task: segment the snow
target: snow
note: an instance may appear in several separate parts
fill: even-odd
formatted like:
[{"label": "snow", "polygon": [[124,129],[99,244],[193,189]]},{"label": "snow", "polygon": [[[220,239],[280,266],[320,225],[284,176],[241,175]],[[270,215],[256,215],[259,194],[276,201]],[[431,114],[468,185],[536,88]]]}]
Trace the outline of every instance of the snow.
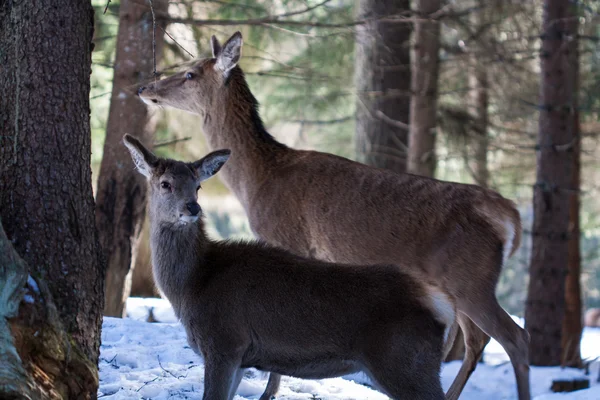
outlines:
[{"label": "snow", "polygon": [[35,298],[31,293],[39,295],[39,288],[35,280],[31,275],[28,275],[27,283],[27,287],[25,288],[24,293],[23,300],[27,303],[32,304],[35,302]]},{"label": "snow", "polygon": [[[167,300],[130,298],[127,303],[129,318],[121,319],[104,317],[100,363],[100,381],[99,398],[115,400],[122,399],[202,399],[204,367],[201,358],[189,348],[183,328],[177,321]],[[278,398],[282,400],[387,400],[386,396],[362,384],[368,384],[368,378],[361,373],[341,378],[308,381],[284,376]],[[463,391],[461,400],[500,400],[516,398],[516,389],[513,371],[505,353],[497,342],[491,341],[484,354],[485,364],[479,364]],[[569,379],[586,377],[583,371],[553,367],[531,367],[532,396],[534,400],[600,400],[600,385],[596,381],[600,362],[593,362],[590,368],[591,389],[564,394],[551,392],[549,388],[553,379]],[[239,387],[235,400],[258,399],[266,386],[268,374],[250,368]],[[600,358],[600,329],[586,328],[582,340],[582,356],[586,359]],[[441,377],[444,390],[448,388],[460,368],[460,361],[443,364]],[[157,323],[146,323],[150,308]]]},{"label": "snow", "polygon": [[36,293],[39,294],[39,288],[35,280],[29,274],[27,282],[28,286]]}]

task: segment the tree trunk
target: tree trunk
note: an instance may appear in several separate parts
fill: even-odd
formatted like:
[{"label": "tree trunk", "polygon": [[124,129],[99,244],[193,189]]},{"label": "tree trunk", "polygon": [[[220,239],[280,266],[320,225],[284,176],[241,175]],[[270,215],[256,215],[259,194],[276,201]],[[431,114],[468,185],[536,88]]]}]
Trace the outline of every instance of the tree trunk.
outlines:
[{"label": "tree trunk", "polygon": [[412,79],[412,94],[410,106],[410,126],[408,164],[408,172],[429,177],[434,177],[436,164],[435,153],[435,142],[436,132],[438,83],[439,71],[440,25],[437,20],[429,19],[431,15],[440,9],[442,0],[416,0],[416,8],[420,21],[415,23],[414,42],[411,73]]},{"label": "tree trunk", "polygon": [[[146,183],[142,176],[136,172],[130,157],[122,142],[123,135],[127,133],[137,136],[145,143],[152,143],[154,135],[154,125],[150,120],[147,108],[139,99],[136,92],[142,81],[151,79],[153,75],[153,30],[152,15],[147,3],[128,0],[123,0],[120,5],[116,58],[114,69],[113,87],[103,157],[98,180],[96,219],[101,244],[107,261],[105,315],[119,317],[125,316],[125,302],[131,289],[131,270],[134,265],[140,233],[144,219],[146,202]],[[160,60],[164,41],[162,31],[157,26],[156,37],[156,60]],[[166,14],[168,4],[167,0],[154,0],[153,4],[155,13]]]},{"label": "tree trunk", "polygon": [[[472,170],[474,179],[477,184],[484,187],[489,187],[488,153],[489,147],[488,124],[488,106],[489,102],[488,95],[489,86],[488,77],[486,66],[480,63],[481,55],[486,49],[481,43],[485,37],[480,37],[470,46],[469,63],[469,107],[475,118],[474,126],[476,137],[473,143],[474,151],[474,161]],[[477,31],[481,29],[485,29],[485,25],[489,23],[489,19],[485,13],[492,6],[486,5],[484,1],[479,1],[480,11],[472,13],[472,19],[473,29]]]},{"label": "tree trunk", "polygon": [[357,19],[373,19],[373,21],[357,28],[356,41],[355,81],[358,93],[357,106],[356,138],[357,156],[360,161],[375,166],[401,172],[406,172],[408,140],[408,126],[410,106],[410,56],[409,46],[411,27],[409,23],[377,21],[378,18],[404,14],[410,11],[410,0],[359,0]]},{"label": "tree trunk", "polygon": [[148,218],[146,218],[140,236],[139,245],[137,249],[137,254],[135,262],[135,267],[132,276],[131,292],[129,296],[142,297],[160,297],[159,291],[156,287],[152,271],[150,241],[150,231]]},{"label": "tree trunk", "polygon": [[[575,192],[571,193],[569,201],[569,233],[567,274],[565,284],[565,314],[562,325],[562,366],[581,368],[582,364],[580,344],[583,327],[582,322],[582,305],[580,281],[581,269],[580,240],[580,196],[581,180],[580,176],[581,168],[580,160],[581,154],[581,142],[578,112],[575,108],[574,127],[574,134],[576,141],[573,154],[572,187]],[[573,67],[577,69],[576,74],[576,88],[579,88],[579,63],[578,50],[576,46],[574,53]]]},{"label": "tree trunk", "polygon": [[[91,138],[89,120],[89,100],[93,22],[93,8],[89,2],[70,0],[17,1],[0,2],[0,167],[0,215],[8,238],[16,251],[30,267],[30,275],[39,283],[44,302],[49,301],[43,311],[35,302],[31,312],[21,312],[11,326],[19,354],[28,373],[35,371],[33,379],[46,385],[59,385],[67,373],[74,374],[73,379],[91,374],[93,378],[84,385],[69,385],[57,388],[58,392],[70,394],[64,398],[95,397],[98,383],[96,367],[98,360],[104,288],[104,270],[95,227],[90,164]],[[58,369],[46,362],[45,353],[60,349],[65,352],[55,357],[65,359]],[[50,321],[52,326],[63,326],[65,334],[60,341],[53,340],[53,329],[38,329],[46,325],[38,321]],[[55,316],[48,310],[52,301],[56,306]],[[41,283],[46,282],[48,291],[45,295]],[[90,368],[75,368],[84,364]]]},{"label": "tree trunk", "polygon": [[577,143],[577,127],[576,68],[577,39],[576,19],[573,6],[566,0],[545,0],[544,11],[541,56],[541,93],[537,161],[537,179],[534,189],[534,219],[532,232],[533,242],[528,296],[526,306],[526,327],[531,335],[530,352],[532,365],[548,366],[561,364],[562,325],[565,312],[565,280],[569,256],[569,202],[572,191],[574,147]]}]

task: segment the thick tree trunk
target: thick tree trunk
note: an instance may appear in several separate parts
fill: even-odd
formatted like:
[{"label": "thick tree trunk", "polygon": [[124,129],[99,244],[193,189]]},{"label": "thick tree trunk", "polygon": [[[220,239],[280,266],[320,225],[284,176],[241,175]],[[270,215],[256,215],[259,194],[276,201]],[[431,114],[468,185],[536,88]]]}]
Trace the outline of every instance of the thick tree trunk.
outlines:
[{"label": "thick tree trunk", "polygon": [[545,0],[541,55],[541,93],[537,161],[537,181],[534,187],[534,204],[533,243],[528,296],[526,306],[526,326],[531,336],[530,353],[532,365],[561,365],[562,324],[565,313],[565,281],[569,256],[569,201],[572,191],[574,147],[577,143],[576,121],[577,115],[576,79],[577,45],[575,38],[577,33],[574,6],[568,0]]},{"label": "thick tree trunk", "polygon": [[435,172],[436,163],[435,154],[435,144],[436,132],[438,83],[439,71],[440,23],[434,19],[429,19],[441,6],[441,0],[416,0],[416,9],[420,19],[415,25],[413,52],[411,56],[412,64],[411,74],[412,78],[412,94],[410,108],[410,125],[408,165],[408,172],[424,176],[433,177]]},{"label": "thick tree trunk", "polygon": [[359,0],[357,19],[373,19],[373,21],[357,28],[356,43],[355,80],[358,94],[357,105],[356,141],[358,159],[370,165],[402,172],[406,171],[408,141],[408,126],[410,106],[410,52],[409,46],[411,27],[409,23],[377,21],[378,18],[406,14],[410,9],[410,0]]},{"label": "thick tree trunk", "polygon": [[[16,251],[30,267],[29,273],[38,281],[44,301],[54,302],[57,310],[53,315],[46,306],[40,310],[36,302],[11,322],[17,350],[27,372],[32,374],[36,382],[46,385],[59,385],[65,374],[73,374],[72,380],[92,375],[85,385],[69,385],[55,389],[61,393],[69,393],[65,398],[95,397],[97,389],[97,371],[104,288],[104,271],[95,228],[90,165],[91,138],[89,120],[89,100],[93,22],[93,8],[89,2],[69,0],[16,1],[0,2],[0,178],[0,213],[6,234]],[[63,361],[58,368],[46,360],[45,352],[62,350]],[[38,329],[45,326],[56,327],[64,326],[64,335],[50,329]],[[42,281],[47,284],[47,296],[42,288]],[[84,364],[88,367],[71,369]]]},{"label": "thick tree trunk", "polygon": [[[152,15],[147,3],[125,0],[120,5],[116,58],[114,69],[113,88],[102,162],[98,180],[96,222],[99,231],[100,241],[107,260],[105,315],[120,317],[125,315],[125,302],[131,289],[131,269],[135,264],[135,260],[140,231],[144,220],[146,201],[146,183],[142,176],[136,172],[130,157],[122,142],[123,134],[128,133],[136,136],[146,143],[152,143],[154,134],[154,125],[150,120],[146,106],[139,99],[136,92],[142,81],[151,79],[153,75],[153,28]],[[162,30],[157,26],[155,53],[158,61],[162,55],[163,39]],[[154,0],[153,4],[155,13],[166,14],[168,4],[167,0]]]},{"label": "thick tree trunk", "polygon": [[[580,282],[581,268],[580,241],[580,189],[581,185],[580,178],[580,159],[581,149],[578,114],[576,110],[575,135],[578,140],[574,148],[572,178],[572,188],[577,191],[571,194],[569,201],[569,216],[570,220],[569,227],[568,260],[568,268],[565,285],[565,314],[562,325],[562,366],[581,368],[582,364],[580,344],[583,326],[581,290]],[[578,67],[578,57],[575,65]]]}]

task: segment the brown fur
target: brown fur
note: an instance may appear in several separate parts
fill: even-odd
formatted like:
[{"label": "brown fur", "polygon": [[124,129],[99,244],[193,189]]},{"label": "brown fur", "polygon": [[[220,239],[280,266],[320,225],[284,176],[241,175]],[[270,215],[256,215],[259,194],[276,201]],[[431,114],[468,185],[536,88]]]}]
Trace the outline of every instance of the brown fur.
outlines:
[{"label": "brown fur", "polygon": [[[256,99],[252,96],[240,68],[235,65],[225,73],[214,64],[228,65],[219,50],[225,48],[241,51],[241,35],[236,34],[223,46],[216,46],[215,58],[202,60],[190,69],[149,86],[139,94],[144,101],[185,110],[203,116],[203,131],[211,148],[231,148],[235,155],[220,175],[243,204],[253,230],[261,239],[299,254],[337,262],[360,264],[404,264],[422,272],[456,298],[460,324],[465,334],[466,354],[462,367],[447,395],[447,399],[457,399],[489,340],[489,334],[500,342],[509,355],[515,369],[520,400],[529,400],[528,334],[516,324],[499,305],[495,296],[495,288],[505,258],[516,250],[520,244],[521,226],[519,214],[513,203],[495,192],[478,186],[453,183],[377,169],[326,153],[290,149],[275,141],[265,130],[258,114]],[[193,79],[185,80],[186,72],[193,72]],[[268,392],[260,400],[268,399],[274,393]]]},{"label": "brown fur", "polygon": [[584,325],[587,327],[600,327],[600,308],[591,308],[587,310],[586,310],[584,318]]},{"label": "brown fur", "polygon": [[125,141],[141,171],[147,176],[150,186],[149,200],[153,270],[157,284],[170,301],[186,330],[190,346],[205,358],[205,400],[232,400],[245,368],[251,367],[304,378],[324,378],[360,371],[367,373],[381,390],[394,399],[423,399],[440,400],[444,398],[439,377],[443,341],[455,318],[454,304],[437,288],[424,284],[416,272],[393,266],[356,266],[328,263],[298,256],[263,243],[249,242],[212,241],[206,235],[201,217],[194,222],[189,210],[191,202],[196,204],[196,192],[199,182],[215,174],[227,158],[227,152],[215,152],[192,164],[160,159],[145,151],[136,139],[126,136]]}]

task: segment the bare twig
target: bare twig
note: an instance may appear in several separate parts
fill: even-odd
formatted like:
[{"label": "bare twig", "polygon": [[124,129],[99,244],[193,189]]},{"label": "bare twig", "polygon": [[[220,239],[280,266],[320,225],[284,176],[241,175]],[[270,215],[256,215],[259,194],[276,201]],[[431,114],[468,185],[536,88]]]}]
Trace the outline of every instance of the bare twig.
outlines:
[{"label": "bare twig", "polygon": [[384,113],[380,110],[375,110],[374,115],[380,119],[388,124],[402,129],[408,131],[409,129],[409,125],[401,121],[396,120],[389,117]]},{"label": "bare twig", "polygon": [[111,3],[111,0],[108,0],[104,10],[103,14],[106,14],[107,11],[110,3]]},{"label": "bare twig", "polygon": [[159,27],[163,32],[165,34],[178,46],[194,59],[196,57],[174,39],[172,35],[167,32],[166,30],[161,27]]},{"label": "bare twig", "polygon": [[191,25],[219,25],[223,26],[236,25],[255,25],[276,24],[287,25],[310,26],[320,26],[337,27],[352,26],[364,23],[364,21],[358,23],[354,22],[350,22],[346,24],[330,24],[288,20],[286,21],[281,19],[307,13],[326,4],[332,0],[325,0],[315,5],[306,7],[300,10],[273,15],[269,15],[259,18],[243,20],[197,20],[190,18],[177,18],[171,17],[167,14],[159,14],[159,18],[172,23],[179,23]]},{"label": "bare twig", "polygon": [[176,138],[160,142],[159,142],[155,144],[154,145],[155,150],[156,148],[165,146],[173,144],[184,141],[187,141],[191,139],[191,137],[184,137],[182,138]]},{"label": "bare twig", "polygon": [[90,101],[91,100],[98,98],[103,97],[112,93],[112,92],[108,91],[110,92],[106,92],[90,97]]},{"label": "bare twig", "polygon": [[354,118],[353,116],[346,116],[348,117],[337,118],[339,119],[323,120],[291,120],[288,122],[295,123],[299,123],[309,125],[327,125],[341,123],[348,121]]},{"label": "bare twig", "polygon": [[157,354],[157,359],[160,367],[163,371],[167,373],[173,377],[177,379],[185,378],[188,375],[182,375],[178,376],[167,370],[162,366],[160,359],[160,358]]},{"label": "bare twig", "polygon": [[153,6],[152,0],[148,0],[149,2],[152,15],[153,31],[153,37],[152,41],[153,51],[153,74],[156,79],[157,74],[156,65],[156,23],[155,12]]},{"label": "bare twig", "polygon": [[153,379],[144,383],[145,384],[141,386],[141,387],[136,390],[136,392],[138,392],[143,388],[150,383],[151,383],[157,380],[158,378],[159,380],[159,376],[158,376]]},{"label": "bare twig", "polygon": [[208,26],[206,25],[219,26],[246,25],[252,26],[273,24],[295,26],[313,27],[332,28],[338,28],[351,27],[366,24],[367,20],[350,21],[350,22],[334,24],[317,22],[288,20],[280,20],[279,17],[265,17],[256,19],[238,20],[224,20],[214,19],[200,20],[188,18],[180,18],[170,17],[167,15],[161,15],[158,17],[171,23],[179,23],[187,25]]},{"label": "bare twig", "polygon": [[284,18],[306,13],[324,5],[330,1],[331,0],[325,0],[313,6],[307,7],[305,9],[293,12],[285,13],[279,15],[278,17],[280,18]]},{"label": "bare twig", "polygon": [[[382,17],[344,22],[345,23],[332,23],[292,20],[286,18],[308,12],[326,3],[327,1],[315,5],[298,11],[274,15],[251,19],[228,20],[212,19],[201,20],[190,18],[183,18],[171,17],[166,14],[159,15],[160,18],[171,23],[179,23],[189,25],[208,26],[206,25],[219,26],[244,25],[263,25],[267,26],[271,24],[294,26],[331,28],[344,28],[353,27],[366,24],[375,21],[391,23],[412,23],[422,21],[438,20],[445,17],[451,16],[462,15],[463,12],[459,12],[449,13],[445,8],[427,17],[411,16],[411,12]],[[470,12],[473,10],[470,9],[464,12]]]}]

